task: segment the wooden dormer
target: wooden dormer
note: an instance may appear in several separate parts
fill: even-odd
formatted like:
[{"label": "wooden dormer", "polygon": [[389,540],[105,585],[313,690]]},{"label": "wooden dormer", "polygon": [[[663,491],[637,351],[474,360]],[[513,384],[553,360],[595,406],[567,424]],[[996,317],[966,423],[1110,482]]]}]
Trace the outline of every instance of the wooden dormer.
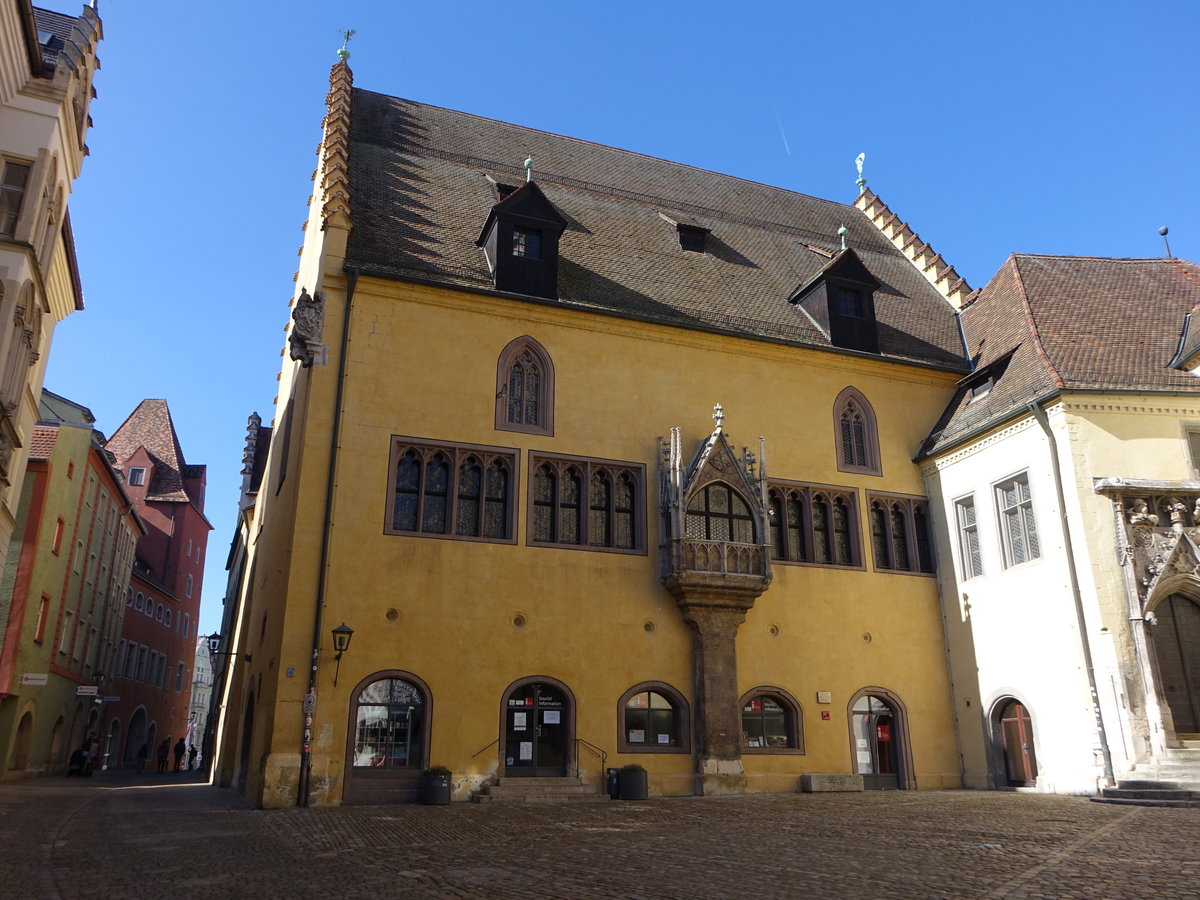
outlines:
[{"label": "wooden dormer", "polygon": [[873,293],[881,285],[852,249],[845,249],[832,259],[817,276],[801,287],[789,298],[789,302],[798,305],[828,337],[833,346],[879,354],[878,337]]},{"label": "wooden dormer", "polygon": [[532,180],[506,195],[492,208],[477,243],[484,250],[497,290],[552,299],[558,299],[557,279],[559,239],[568,223]]}]

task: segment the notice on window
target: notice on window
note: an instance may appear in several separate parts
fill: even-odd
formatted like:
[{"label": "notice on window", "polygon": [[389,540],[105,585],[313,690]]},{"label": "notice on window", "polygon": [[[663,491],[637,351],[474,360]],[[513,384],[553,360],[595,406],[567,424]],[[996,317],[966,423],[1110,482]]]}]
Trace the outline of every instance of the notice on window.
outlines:
[{"label": "notice on window", "polygon": [[628,739],[630,743],[645,743],[645,730],[630,730]]},{"label": "notice on window", "polygon": [[522,761],[528,761],[532,760],[533,752],[533,742],[520,742],[519,759]]},{"label": "notice on window", "polygon": [[545,710],[543,713],[543,724],[560,724],[561,720],[561,710]]},{"label": "notice on window", "polygon": [[670,744],[670,734],[659,734],[657,737],[658,744],[662,745],[666,745]]},{"label": "notice on window", "polygon": [[516,731],[524,731],[527,727],[527,714],[524,712],[515,712],[513,718],[513,729]]}]

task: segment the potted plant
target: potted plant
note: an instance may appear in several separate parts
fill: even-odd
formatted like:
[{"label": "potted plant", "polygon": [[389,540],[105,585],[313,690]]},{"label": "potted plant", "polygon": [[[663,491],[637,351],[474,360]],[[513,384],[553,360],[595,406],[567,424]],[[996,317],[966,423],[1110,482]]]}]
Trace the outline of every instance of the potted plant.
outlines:
[{"label": "potted plant", "polygon": [[648,798],[648,778],[646,769],[638,764],[628,764],[621,768],[618,775],[619,785],[619,797],[623,800],[644,800]]},{"label": "potted plant", "polygon": [[443,766],[432,766],[424,770],[422,781],[422,802],[427,805],[448,805],[451,801],[451,782],[452,774],[451,770]]}]

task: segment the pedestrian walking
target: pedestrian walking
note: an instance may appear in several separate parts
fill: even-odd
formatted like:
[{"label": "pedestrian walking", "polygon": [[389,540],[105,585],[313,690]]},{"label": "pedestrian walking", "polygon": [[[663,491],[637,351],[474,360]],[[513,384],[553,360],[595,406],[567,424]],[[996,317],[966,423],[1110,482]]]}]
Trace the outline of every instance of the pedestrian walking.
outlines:
[{"label": "pedestrian walking", "polygon": [[174,762],[173,771],[178,771],[182,769],[182,760],[187,748],[184,738],[180,737],[173,750],[174,754]]},{"label": "pedestrian walking", "polygon": [[189,746],[188,753],[188,763],[187,768],[191,770],[196,768],[196,760],[199,751],[194,744]]},{"label": "pedestrian walking", "polygon": [[162,742],[158,747],[156,751],[157,772],[161,774],[165,771],[170,753],[170,745],[169,738],[164,738]]}]

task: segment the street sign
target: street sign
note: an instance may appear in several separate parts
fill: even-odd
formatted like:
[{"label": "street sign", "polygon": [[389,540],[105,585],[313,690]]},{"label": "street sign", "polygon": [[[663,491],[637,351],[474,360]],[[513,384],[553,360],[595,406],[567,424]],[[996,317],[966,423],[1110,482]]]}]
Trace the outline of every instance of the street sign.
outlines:
[{"label": "street sign", "polygon": [[120,702],[120,695],[106,695],[99,698],[104,702]]},{"label": "street sign", "polygon": [[94,685],[77,685],[76,692],[76,696],[97,696],[99,688]]},{"label": "street sign", "polygon": [[48,682],[48,673],[26,673],[21,675],[21,684],[32,686],[45,686]]}]

